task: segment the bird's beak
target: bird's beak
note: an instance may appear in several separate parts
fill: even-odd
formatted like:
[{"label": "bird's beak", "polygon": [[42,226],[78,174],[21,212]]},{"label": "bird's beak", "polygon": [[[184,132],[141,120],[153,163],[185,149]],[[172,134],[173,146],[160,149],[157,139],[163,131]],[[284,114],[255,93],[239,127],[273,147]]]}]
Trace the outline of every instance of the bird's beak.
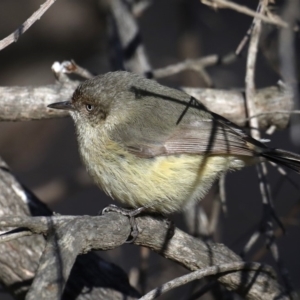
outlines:
[{"label": "bird's beak", "polygon": [[50,108],[64,110],[74,110],[74,107],[71,101],[62,101],[64,102],[59,102],[53,103],[47,106]]}]

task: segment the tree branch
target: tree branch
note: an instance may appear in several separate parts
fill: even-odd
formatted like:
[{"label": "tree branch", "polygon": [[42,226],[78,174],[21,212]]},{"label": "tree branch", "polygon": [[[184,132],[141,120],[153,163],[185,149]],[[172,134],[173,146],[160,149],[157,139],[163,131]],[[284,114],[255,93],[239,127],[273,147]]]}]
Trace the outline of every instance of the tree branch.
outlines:
[{"label": "tree branch", "polygon": [[[262,162],[256,166],[258,175],[260,191],[261,192],[264,214],[262,221],[263,233],[266,237],[266,243],[271,252],[273,257],[276,262],[284,281],[284,282],[289,294],[293,290],[287,271],[283,265],[280,257],[278,247],[275,241],[274,224],[273,226],[272,217],[278,223],[280,227],[284,227],[274,211],[274,206],[269,183],[267,177],[268,172],[267,169],[266,162]],[[257,129],[259,129],[258,118],[252,117],[258,113],[256,109],[256,103],[254,99],[256,91],[255,88],[255,67],[258,48],[258,44],[262,27],[262,20],[256,17],[255,17],[253,29],[250,40],[247,61],[247,68],[245,81],[246,85],[246,103],[248,110],[250,119],[249,122],[252,129],[251,134],[255,139],[260,140],[260,133]],[[258,13],[262,15],[266,12],[269,0],[260,0],[258,9]],[[254,237],[258,237],[256,233]],[[248,248],[250,245],[248,242]]]},{"label": "tree branch", "polygon": [[[75,89],[79,83],[78,81],[67,81],[62,84],[58,83],[52,85],[37,87],[0,87],[0,121],[19,121],[44,119],[69,116],[66,111],[55,110],[47,108],[47,105],[55,102],[64,101],[70,99]],[[255,101],[257,105],[256,113],[259,114],[259,125],[262,130],[274,125],[279,129],[287,128],[290,116],[286,111],[292,111],[293,99],[290,91],[281,85],[260,89],[255,95]],[[244,94],[240,91],[233,91],[182,87],[184,91],[199,100],[211,110],[222,115],[232,121],[241,126],[247,125],[247,118],[244,101]]]},{"label": "tree branch", "polygon": [[64,84],[57,83],[52,85],[37,87],[0,87],[0,121],[15,121],[36,120],[68,116],[67,111],[54,110],[46,107],[47,105],[56,102],[68,100],[72,95],[79,82],[71,81]]},{"label": "tree branch", "polygon": [[29,18],[16,30],[11,34],[5,38],[0,41],[0,51],[8,46],[14,42],[18,42],[17,41],[21,35],[27,31],[36,21],[40,19],[43,14],[47,11],[56,0],[48,0],[43,4],[42,4],[38,10],[32,14],[30,18]]},{"label": "tree branch", "polygon": [[249,270],[250,271],[256,271],[265,272],[272,276],[276,277],[274,271],[269,267],[263,265],[259,263],[236,262],[234,263],[227,263],[216,266],[207,267],[203,269],[199,270],[193,272],[174,279],[156,288],[149,292],[138,300],[152,300],[156,298],[170,290],[188,283],[195,280],[199,280],[209,276],[216,275],[219,277],[226,273]]},{"label": "tree branch", "polygon": [[[37,299],[45,296],[46,291],[51,291],[51,297],[60,296],[67,277],[72,266],[75,257],[81,253],[85,253],[91,250],[105,250],[117,247],[124,243],[130,233],[130,224],[127,218],[117,213],[108,213],[103,216],[89,217],[91,216],[67,217],[62,216],[42,217],[26,218],[20,223],[22,227],[27,224],[27,229],[34,228],[36,233],[39,227],[40,233],[45,232],[45,227],[50,235],[48,245],[43,253],[38,271],[30,293],[30,299]],[[223,245],[215,243],[208,243],[192,237],[176,228],[173,237],[169,239],[169,227],[165,221],[149,216],[136,218],[140,233],[134,244],[148,247],[165,257],[182,265],[191,270],[203,269],[209,266],[241,261],[239,257]],[[265,274],[253,271],[240,274],[227,274],[217,279],[227,288],[232,290],[249,299],[271,299],[282,294],[282,290],[276,281]],[[18,223],[16,219],[1,217],[1,227],[14,227]],[[58,253],[62,263],[58,263]]]},{"label": "tree branch", "polygon": [[132,12],[123,0],[111,0],[109,3],[111,13],[108,26],[111,45],[111,58],[113,65],[113,70],[118,70],[122,69],[143,75],[146,77],[152,77],[152,70],[142,42],[140,31]]},{"label": "tree branch", "polygon": [[[17,224],[23,223],[23,231],[20,231],[20,235],[11,231],[13,234],[5,233],[6,241],[2,240],[0,243],[0,250],[1,254],[0,265],[1,270],[0,277],[1,284],[13,295],[18,299],[24,299],[39,266],[39,261],[41,256],[44,251],[46,242],[42,234],[23,237],[20,236],[22,232],[30,234],[24,228],[29,225],[29,219],[31,222],[31,228],[33,232],[48,232],[50,225],[48,217],[53,213],[29,191],[17,182],[10,172],[7,166],[0,157],[0,216],[6,216],[7,220],[11,219],[11,223],[12,227],[21,227]],[[140,295],[129,285],[127,276],[121,269],[114,265],[106,262],[94,253],[89,253],[86,255],[77,257],[69,276],[65,278],[67,281],[62,299],[76,299],[80,300],[105,299],[112,300],[131,299],[135,299]],[[32,218],[27,216],[43,216],[45,217],[38,217],[46,222],[34,222]],[[75,218],[66,216],[61,216],[61,220],[70,222]],[[57,260],[59,255],[57,251],[56,258]],[[4,226],[10,230],[11,227]],[[48,299],[38,297],[37,299]],[[44,294],[46,297],[46,290]]]},{"label": "tree branch", "polygon": [[268,16],[260,14],[252,10],[245,6],[226,0],[199,0],[204,4],[205,4],[214,8],[228,8],[252,17],[254,17],[267,23],[279,26],[279,27],[288,28],[289,25],[278,16],[271,14]]}]

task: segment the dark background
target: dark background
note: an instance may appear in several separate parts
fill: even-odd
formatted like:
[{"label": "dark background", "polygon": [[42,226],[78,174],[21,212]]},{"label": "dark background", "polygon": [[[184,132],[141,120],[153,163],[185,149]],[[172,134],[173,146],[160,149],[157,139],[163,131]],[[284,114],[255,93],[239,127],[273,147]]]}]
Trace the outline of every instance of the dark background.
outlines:
[{"label": "dark background", "polygon": [[[112,201],[106,196],[92,183],[80,161],[72,122],[70,118],[38,121],[9,123],[0,122],[0,154],[6,161],[20,180],[55,211],[62,214],[96,214]],[[105,20],[105,16],[101,7],[96,0],[58,0],[42,18],[37,22],[15,43],[0,52],[0,85],[5,86],[45,85],[55,82],[50,68],[54,61],[73,59],[80,65],[95,73],[103,73],[110,70]],[[153,68],[159,68],[189,58],[195,58],[211,54],[224,55],[235,50],[251,24],[252,18],[229,10],[215,11],[203,5],[198,0],[160,0],[153,3],[138,20],[147,53]],[[218,236],[219,240],[238,253],[261,218],[261,201],[255,167],[227,175],[226,185],[228,212],[227,216],[222,215]],[[13,31],[33,13],[44,2],[36,0],[19,1],[15,0],[0,0],[0,38],[4,38]],[[278,240],[281,256],[289,271],[294,285],[300,289],[300,249],[298,220],[295,220],[295,226],[287,227],[287,234]],[[244,87],[246,53],[233,64],[228,66],[216,66],[208,70],[216,88],[224,88],[228,89]],[[148,272],[147,290],[187,271],[155,254],[151,254]],[[126,245],[114,250],[100,253],[102,257],[119,265],[132,275],[140,265],[140,248],[130,245]],[[287,213],[299,200],[299,191],[286,182],[276,197],[276,206],[279,216],[284,217]],[[256,83],[258,88],[276,84],[279,77],[269,65],[263,55],[259,52],[256,74]],[[201,87],[204,81],[196,74],[189,71],[160,81],[173,86],[181,85]],[[292,143],[287,130],[272,135],[272,145],[299,153],[300,138]],[[282,180],[279,174],[271,167],[270,181],[273,188]],[[180,228],[187,229],[179,214],[172,217]],[[254,254],[264,245],[262,240],[246,259],[251,260]],[[256,1],[238,1],[255,9]],[[176,292],[176,299],[184,298],[184,288]],[[261,260],[273,264],[272,256],[266,255]],[[294,180],[299,182],[299,176],[291,174]],[[174,299],[171,292],[164,299]]]}]

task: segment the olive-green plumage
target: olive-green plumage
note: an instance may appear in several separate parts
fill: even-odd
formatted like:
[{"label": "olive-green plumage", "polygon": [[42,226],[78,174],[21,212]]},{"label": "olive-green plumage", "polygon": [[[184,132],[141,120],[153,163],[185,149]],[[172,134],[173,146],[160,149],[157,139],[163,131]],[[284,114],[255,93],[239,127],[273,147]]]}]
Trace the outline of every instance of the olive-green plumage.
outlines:
[{"label": "olive-green plumage", "polygon": [[108,194],[125,205],[134,208],[142,206],[156,212],[167,213],[178,211],[188,204],[203,198],[214,181],[224,172],[241,168],[264,158],[283,164],[299,172],[300,168],[300,159],[298,155],[279,150],[274,150],[251,138],[239,127],[218,115],[212,113],[190,96],[180,91],[160,85],[156,82],[131,73],[120,71],[105,74],[83,82],[75,91],[71,101],[52,104],[51,108],[69,109],[76,126],[81,156],[90,173],[98,185]]}]

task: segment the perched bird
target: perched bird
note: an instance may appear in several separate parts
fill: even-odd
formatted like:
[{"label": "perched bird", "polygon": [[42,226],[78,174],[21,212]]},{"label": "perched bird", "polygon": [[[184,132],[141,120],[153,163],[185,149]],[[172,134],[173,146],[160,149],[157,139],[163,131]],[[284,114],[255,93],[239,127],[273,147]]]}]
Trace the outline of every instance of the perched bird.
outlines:
[{"label": "perched bird", "polygon": [[269,160],[300,172],[300,156],[283,150],[272,149],[252,138],[239,127],[228,120],[210,111],[203,105],[184,92],[161,85],[156,82],[128,72],[118,71],[99,76],[81,83],[75,91],[71,100],[52,104],[48,107],[69,110],[76,126],[81,156],[89,172],[96,182],[106,193],[126,206],[132,208],[144,207],[149,211],[166,214],[181,210],[187,205],[203,198],[213,183],[221,174],[231,170],[237,170],[260,161]]}]

